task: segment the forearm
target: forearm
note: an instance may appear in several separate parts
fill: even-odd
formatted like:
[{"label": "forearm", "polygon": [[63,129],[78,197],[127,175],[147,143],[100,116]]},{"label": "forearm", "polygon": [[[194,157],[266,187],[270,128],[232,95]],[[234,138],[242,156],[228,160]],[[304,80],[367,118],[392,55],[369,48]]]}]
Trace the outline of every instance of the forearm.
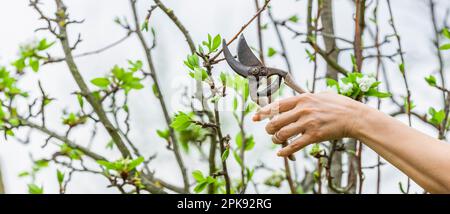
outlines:
[{"label": "forearm", "polygon": [[374,150],[381,156],[402,171],[429,192],[438,193],[450,192],[450,145],[420,132],[383,113],[368,107],[362,107],[363,109],[359,122],[355,126],[355,137]]}]

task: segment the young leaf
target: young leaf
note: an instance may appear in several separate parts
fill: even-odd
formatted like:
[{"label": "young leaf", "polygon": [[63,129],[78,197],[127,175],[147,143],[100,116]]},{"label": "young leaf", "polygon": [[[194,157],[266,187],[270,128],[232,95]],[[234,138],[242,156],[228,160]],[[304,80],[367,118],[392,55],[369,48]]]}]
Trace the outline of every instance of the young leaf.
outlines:
[{"label": "young leaf", "polygon": [[64,180],[65,174],[64,176],[64,172],[63,174],[60,170],[57,170],[57,180],[59,184],[62,184]]},{"label": "young leaf", "polygon": [[158,130],[156,131],[159,137],[163,138],[164,139],[168,140],[170,136],[170,132],[167,128],[166,130]]},{"label": "young leaf", "polygon": [[443,35],[448,39],[450,39],[450,33],[448,28],[444,28],[443,31]]},{"label": "young leaf", "polygon": [[291,16],[288,20],[294,23],[296,23],[300,20],[299,19],[297,15],[292,15],[294,16]]},{"label": "young leaf", "polygon": [[431,86],[433,87],[436,86],[436,80],[435,76],[431,75],[427,76],[429,77],[425,77],[425,81]]},{"label": "young leaf", "polygon": [[271,57],[275,55],[276,53],[277,55],[277,52],[274,48],[270,47],[269,48],[267,54],[268,57]]},{"label": "young leaf", "polygon": [[204,181],[205,182],[198,183],[194,189],[194,192],[199,193],[203,191],[208,184],[208,182]]},{"label": "young leaf", "polygon": [[229,148],[227,148],[223,153],[221,157],[221,159],[222,161],[226,161],[229,155]]},{"label": "young leaf", "polygon": [[171,124],[171,127],[175,129],[177,131],[181,131],[189,127],[192,122],[190,116],[189,116],[185,113],[180,111],[174,118]]},{"label": "young leaf", "polygon": [[144,157],[139,157],[135,159],[130,162],[128,166],[128,171],[134,170],[135,168],[145,161]]},{"label": "young leaf", "polygon": [[77,94],[77,99],[79,104],[82,109],[84,105],[84,102],[83,97],[79,94]]},{"label": "young leaf", "polygon": [[219,46],[220,46],[221,42],[221,38],[220,34],[218,34],[214,37],[212,47],[212,51],[216,51]]},{"label": "young leaf", "polygon": [[93,84],[101,88],[105,88],[110,85],[110,82],[108,78],[94,78],[96,79],[92,79],[91,82]]},{"label": "young leaf", "polygon": [[255,145],[254,138],[255,137],[251,136],[247,138],[246,141],[245,150],[248,151],[252,149],[253,149],[254,145]]},{"label": "young leaf", "polygon": [[400,64],[399,65],[399,69],[403,74],[405,72],[405,68],[403,63],[402,63]]},{"label": "young leaf", "polygon": [[29,64],[33,71],[36,72],[39,70],[39,61],[37,59],[31,58],[29,60]]},{"label": "young leaf", "polygon": [[438,48],[441,50],[449,50],[450,48],[450,43],[442,45]]},{"label": "young leaf", "polygon": [[39,43],[37,47],[38,50],[41,51],[45,50],[52,46],[54,43],[55,45],[55,42],[47,43],[47,41],[44,37],[44,39],[42,39]]},{"label": "young leaf", "polygon": [[239,155],[234,149],[233,151],[233,155],[235,159],[241,167],[243,167],[243,163],[242,160]]},{"label": "young leaf", "polygon": [[204,181],[205,179],[202,172],[200,170],[196,170],[192,172],[192,175],[197,182],[199,183]]},{"label": "young leaf", "polygon": [[35,184],[28,184],[28,192],[31,194],[43,194],[43,187],[40,187]]}]

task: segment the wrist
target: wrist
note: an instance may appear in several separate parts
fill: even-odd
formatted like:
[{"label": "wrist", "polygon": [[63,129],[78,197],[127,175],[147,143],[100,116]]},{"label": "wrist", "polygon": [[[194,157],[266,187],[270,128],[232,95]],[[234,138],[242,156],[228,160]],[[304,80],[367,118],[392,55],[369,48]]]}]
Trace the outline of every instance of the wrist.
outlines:
[{"label": "wrist", "polygon": [[352,111],[352,118],[351,122],[348,134],[349,134],[349,137],[354,138],[360,140],[364,138],[364,134],[369,130],[371,125],[376,122],[376,118],[380,116],[376,113],[380,113],[377,110],[372,108],[367,105],[357,101],[353,102],[351,107]]}]

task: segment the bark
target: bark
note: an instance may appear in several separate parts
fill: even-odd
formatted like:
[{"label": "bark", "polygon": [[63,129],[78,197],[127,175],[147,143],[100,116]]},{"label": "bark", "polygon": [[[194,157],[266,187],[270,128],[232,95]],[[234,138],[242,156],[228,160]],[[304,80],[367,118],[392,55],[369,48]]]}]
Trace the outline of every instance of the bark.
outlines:
[{"label": "bark", "polygon": [[[329,35],[334,35],[333,11],[333,7],[332,0],[324,0],[323,3],[322,14],[321,18],[323,29],[324,34]],[[337,186],[341,186],[343,172],[342,169],[342,151],[335,151],[331,161],[332,161],[330,169],[331,176],[333,177],[333,183]],[[339,53],[339,49],[337,48],[336,41],[334,37],[328,37],[324,36],[325,52],[330,53],[329,57],[336,62],[338,62]],[[338,72],[331,65],[327,64],[327,68],[326,77],[337,80],[338,76]],[[335,192],[332,189],[328,188],[329,193]],[[331,142],[336,144],[341,142],[334,141],[336,142]],[[331,148],[336,148],[335,146]]]}]

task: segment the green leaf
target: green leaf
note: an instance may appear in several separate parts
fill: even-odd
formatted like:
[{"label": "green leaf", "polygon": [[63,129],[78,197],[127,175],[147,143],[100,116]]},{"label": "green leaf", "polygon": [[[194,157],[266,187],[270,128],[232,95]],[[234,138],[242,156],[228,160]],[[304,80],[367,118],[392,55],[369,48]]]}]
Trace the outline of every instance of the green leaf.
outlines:
[{"label": "green leaf", "polygon": [[292,15],[294,16],[291,16],[288,20],[294,23],[296,23],[300,20],[299,19],[297,15]]},{"label": "green leaf", "polygon": [[266,30],[268,27],[268,23],[263,24],[261,26],[261,30]]},{"label": "green leaf", "polygon": [[403,63],[402,63],[400,64],[399,65],[399,69],[403,74],[405,72],[405,68]]},{"label": "green leaf", "polygon": [[336,87],[338,91],[340,90],[339,83],[335,80],[330,78],[326,78],[326,85],[329,87]]},{"label": "green leaf", "polygon": [[238,164],[242,167],[244,167],[243,164],[242,160],[239,155],[234,149],[233,151],[233,155]]},{"label": "green leaf", "polygon": [[20,172],[18,175],[18,177],[26,177],[30,175],[30,173],[26,171],[22,171],[24,172]]},{"label": "green leaf", "polygon": [[149,24],[148,20],[145,20],[142,25],[141,27],[141,31],[149,32],[148,31],[148,22]]},{"label": "green leaf", "polygon": [[113,140],[111,140],[106,144],[105,148],[108,149],[112,150],[114,148],[114,144],[115,145]]},{"label": "green leaf", "polygon": [[29,60],[29,64],[33,71],[36,72],[39,70],[39,61],[37,59],[31,58]]},{"label": "green leaf", "polygon": [[430,107],[428,111],[428,112],[431,116],[431,119],[429,119],[430,122],[435,125],[440,125],[444,119],[445,117],[445,111],[443,109],[438,111],[437,111],[432,107]]},{"label": "green leaf", "polygon": [[270,47],[269,48],[267,54],[268,57],[271,57],[275,55],[276,53],[277,55],[277,52],[274,48]]},{"label": "green leaf", "polygon": [[438,48],[441,50],[449,50],[450,48],[450,43],[442,45]]},{"label": "green leaf", "polygon": [[212,47],[212,51],[216,51],[219,46],[220,46],[221,42],[221,38],[220,34],[218,34],[214,37]]},{"label": "green leaf", "polygon": [[[416,106],[412,100],[410,100],[410,103],[407,102],[409,101],[408,100],[406,96],[404,99],[404,106],[403,106],[406,111],[414,109]],[[408,109],[408,105],[409,103],[410,105],[409,104],[409,108]]]},{"label": "green leaf", "polygon": [[163,138],[164,139],[168,140],[170,136],[170,132],[167,128],[166,130],[156,130],[157,133],[159,137]]},{"label": "green leaf", "polygon": [[84,105],[84,101],[82,96],[80,95],[82,94],[77,94],[77,99],[79,104],[82,109]]},{"label": "green leaf", "polygon": [[97,163],[102,166],[109,170],[109,169],[113,169],[115,168],[114,163],[109,162],[104,160],[98,160]]},{"label": "green leaf", "polygon": [[143,63],[141,60],[134,61],[128,60],[129,66],[130,64],[129,70],[132,70],[130,71],[135,72],[142,69]]},{"label": "green leaf", "polygon": [[241,149],[243,140],[242,133],[243,132],[238,132],[235,137],[235,142],[239,149],[240,147]]},{"label": "green leaf", "polygon": [[255,145],[254,138],[255,137],[251,136],[247,138],[246,141],[245,150],[248,151],[254,148]]},{"label": "green leaf", "polygon": [[42,159],[40,160],[35,161],[34,165],[35,163],[35,167],[36,166],[40,168],[48,167],[49,163],[49,161],[47,160]]},{"label": "green leaf", "polygon": [[436,86],[437,82],[436,84],[436,77],[432,75],[427,76],[429,77],[425,77],[425,81],[431,86],[433,87]]},{"label": "green leaf", "polygon": [[205,69],[199,67],[195,67],[194,70],[194,72],[192,72],[191,71],[190,76],[193,78],[198,81],[203,81],[207,79],[208,78],[208,74]]},{"label": "green leaf", "polygon": [[375,89],[376,88],[373,88],[369,89],[369,91],[365,92],[364,95],[373,97],[382,98],[386,98],[391,96],[391,94],[386,92],[381,92]]},{"label": "green leaf", "polygon": [[351,60],[353,67],[354,70],[357,71],[357,65],[355,56],[352,54],[351,55]]},{"label": "green leaf", "polygon": [[209,175],[206,179],[206,181],[208,184],[212,184],[217,182],[218,181],[214,178],[210,176]]},{"label": "green leaf", "polygon": [[194,192],[199,193],[203,191],[208,184],[208,182],[204,181],[206,182],[202,182],[196,185],[194,189]]},{"label": "green leaf", "polygon": [[105,88],[110,85],[110,82],[108,78],[94,78],[96,79],[92,79],[91,82],[93,84],[101,88]]},{"label": "green leaf", "polygon": [[13,131],[10,129],[6,129],[8,130],[5,130],[6,135],[10,136],[14,136],[15,135]]},{"label": "green leaf", "polygon": [[309,60],[309,62],[315,61],[315,56],[307,49],[305,49],[306,54],[307,52],[308,57],[307,57]]},{"label": "green leaf", "polygon": [[57,179],[59,184],[62,184],[64,180],[65,174],[64,176],[64,172],[63,174],[60,170],[57,170]]},{"label": "green leaf", "polygon": [[17,118],[10,118],[8,122],[11,126],[16,127],[20,125],[20,120]]},{"label": "green leaf", "polygon": [[220,78],[223,85],[226,85],[227,75],[223,72],[220,73]]},{"label": "green leaf", "polygon": [[223,153],[221,157],[221,159],[222,161],[226,161],[229,155],[229,148],[227,148]]},{"label": "green leaf", "polygon": [[23,70],[26,66],[25,62],[25,58],[21,58],[17,60],[12,63],[13,66],[19,71],[23,71]]},{"label": "green leaf", "polygon": [[313,145],[309,153],[311,156],[315,157],[320,154],[321,150],[320,145],[317,143]]},{"label": "green leaf", "polygon": [[181,131],[189,127],[192,122],[191,117],[189,116],[185,113],[180,111],[174,118],[171,124],[171,127],[175,129],[177,131]]},{"label": "green leaf", "polygon": [[156,84],[153,84],[152,87],[153,94],[157,97],[161,96],[160,95],[157,87]]},{"label": "green leaf", "polygon": [[246,168],[247,176],[247,181],[250,181],[253,177],[255,170],[256,169],[251,169],[251,170],[248,168]]},{"label": "green leaf", "polygon": [[128,166],[128,171],[134,170],[135,168],[145,161],[144,157],[139,157],[135,159],[130,162]]},{"label": "green leaf", "polygon": [[187,56],[187,60],[185,61],[185,65],[189,67],[192,70],[194,70],[195,67],[199,67],[199,57],[195,54],[191,55],[189,55]]},{"label": "green leaf", "polygon": [[448,28],[444,28],[443,31],[442,35],[443,34],[447,39],[450,39],[450,33]]},{"label": "green leaf", "polygon": [[28,184],[28,192],[31,194],[43,194],[43,187],[40,187],[35,184]]},{"label": "green leaf", "polygon": [[41,40],[38,45],[37,48],[40,51],[45,50],[52,46],[54,43],[55,45],[55,42],[47,43],[47,41],[45,38]]},{"label": "green leaf", "polygon": [[204,181],[205,179],[202,172],[200,170],[196,170],[192,172],[192,175],[197,182],[200,183]]}]

